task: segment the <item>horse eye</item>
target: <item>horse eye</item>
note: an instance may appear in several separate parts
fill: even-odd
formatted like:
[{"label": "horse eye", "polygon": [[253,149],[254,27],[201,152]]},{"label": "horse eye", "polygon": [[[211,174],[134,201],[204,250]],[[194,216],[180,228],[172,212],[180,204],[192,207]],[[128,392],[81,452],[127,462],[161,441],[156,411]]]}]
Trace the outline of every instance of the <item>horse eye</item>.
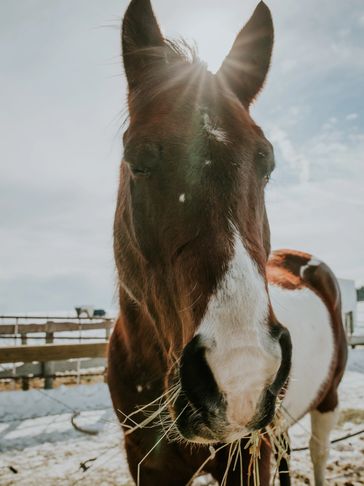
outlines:
[{"label": "horse eye", "polygon": [[149,176],[151,172],[150,169],[138,167],[131,167],[131,170],[134,176],[141,176],[145,177]]},{"label": "horse eye", "polygon": [[148,167],[138,166],[134,164],[128,163],[127,163],[131,172],[132,173],[134,177],[146,177],[150,176],[151,172],[151,169]]},{"label": "horse eye", "polygon": [[261,151],[259,151],[256,156],[256,164],[259,176],[263,179],[266,184],[269,181],[271,172],[270,167],[269,161],[267,157],[267,154]]},{"label": "horse eye", "polygon": [[256,161],[259,173],[265,184],[267,184],[270,180],[274,167],[274,158],[272,157],[270,153],[268,153],[264,150],[259,150],[256,154]]},{"label": "horse eye", "polygon": [[125,145],[123,159],[126,163],[130,171],[135,178],[144,178],[148,177],[157,169],[161,159],[162,147],[156,143],[151,143],[147,141],[140,140],[131,142]]}]

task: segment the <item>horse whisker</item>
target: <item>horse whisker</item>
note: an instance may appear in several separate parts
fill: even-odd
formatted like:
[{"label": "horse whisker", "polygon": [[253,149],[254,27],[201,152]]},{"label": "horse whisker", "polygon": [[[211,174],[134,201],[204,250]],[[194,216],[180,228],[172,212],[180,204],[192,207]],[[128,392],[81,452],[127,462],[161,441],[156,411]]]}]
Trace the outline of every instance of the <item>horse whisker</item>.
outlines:
[{"label": "horse whisker", "polygon": [[237,464],[239,457],[240,445],[240,441],[241,443],[240,439],[236,442],[238,442],[238,447],[236,447],[236,456],[235,461],[233,467],[233,471],[237,470],[236,469]]},{"label": "horse whisker", "polygon": [[121,414],[127,419],[133,422],[134,421],[130,418],[137,414],[140,413],[146,409],[162,399],[165,396],[172,393],[173,395],[177,390],[180,384],[176,384],[170,389],[165,392],[149,403],[138,408],[129,414],[128,415],[119,409],[116,410]]},{"label": "horse whisker", "polygon": [[[151,422],[160,415],[160,412],[166,408],[169,404],[169,403],[175,399],[174,395],[167,400],[166,400],[164,404],[160,407],[148,417],[140,423],[131,429],[125,432],[125,435],[128,435],[134,432],[135,430],[143,428]],[[177,395],[178,391],[174,393]]]},{"label": "horse whisker", "polygon": [[224,475],[222,479],[221,486],[226,486],[227,482],[228,475],[230,467],[235,451],[239,444],[239,441],[235,441],[237,442],[233,442],[230,444],[228,457],[227,464]]},{"label": "horse whisker", "polygon": [[[168,429],[158,440],[154,445],[142,459],[138,464],[137,473],[137,486],[140,486],[140,469],[141,465],[144,461],[152,452],[166,436],[168,432]],[[182,410],[178,416],[176,418],[170,428],[172,428],[175,424],[178,419],[183,414],[187,407],[187,404]]]},{"label": "horse whisker", "polygon": [[191,486],[194,480],[195,479],[199,476],[206,464],[215,458],[216,454],[221,450],[228,446],[230,444],[226,443],[216,449],[212,446],[210,446],[210,454],[207,458],[193,475],[189,481],[186,486]]}]

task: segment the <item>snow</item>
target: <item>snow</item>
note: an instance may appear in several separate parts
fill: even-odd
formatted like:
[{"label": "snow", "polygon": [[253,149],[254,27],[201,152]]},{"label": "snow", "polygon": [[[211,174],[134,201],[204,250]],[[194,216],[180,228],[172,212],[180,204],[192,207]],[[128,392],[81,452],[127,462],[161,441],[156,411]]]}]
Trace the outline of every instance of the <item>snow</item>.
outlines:
[{"label": "snow", "polygon": [[[67,387],[46,391],[40,390],[5,392],[0,392],[0,485],[5,486],[29,486],[88,485],[97,486],[110,485],[128,486],[133,484],[129,475],[125,455],[122,446],[122,435],[112,408],[106,384]],[[341,419],[331,438],[339,437],[364,428],[364,349],[350,350],[349,366],[340,389],[341,403]],[[364,435],[332,445],[327,474],[329,486],[351,486],[364,485]],[[293,452],[292,457],[291,468],[294,472],[294,485],[312,484],[311,466],[308,452]],[[307,446],[309,435],[309,418],[305,417],[302,421],[294,426],[290,432],[293,447]],[[98,432],[96,436],[79,432],[71,425],[71,418],[74,412],[82,412],[75,419],[78,426],[91,433]],[[198,482],[202,485],[210,482],[206,479]]]},{"label": "snow", "polygon": [[52,390],[42,390],[34,389],[27,391],[6,391],[0,392],[0,422],[18,420],[25,420],[34,418],[60,414],[72,411],[73,412],[111,408],[110,398],[107,386],[101,383],[91,385],[65,386],[64,385]]},{"label": "snow", "polygon": [[[338,425],[331,435],[332,440],[354,432],[364,428],[364,349],[357,349],[350,355],[348,370],[340,387],[340,407],[341,413]],[[357,437],[332,445],[330,455],[327,477],[329,485],[351,486],[364,485],[364,434]],[[296,471],[297,477],[302,482],[298,484],[314,484],[303,482],[311,477],[311,464],[308,451],[292,453],[291,469]],[[309,416],[306,417],[289,430],[293,448],[308,446],[310,423]],[[350,371],[357,368],[359,364],[363,372]]]}]

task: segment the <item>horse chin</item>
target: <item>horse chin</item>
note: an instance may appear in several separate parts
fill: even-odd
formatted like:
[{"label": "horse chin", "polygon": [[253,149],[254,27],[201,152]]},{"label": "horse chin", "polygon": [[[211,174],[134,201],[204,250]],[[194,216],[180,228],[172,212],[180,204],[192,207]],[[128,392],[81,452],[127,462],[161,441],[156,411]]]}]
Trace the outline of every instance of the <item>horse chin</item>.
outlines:
[{"label": "horse chin", "polygon": [[190,443],[205,444],[229,443],[243,438],[249,435],[249,433],[253,432],[254,428],[249,426],[243,426],[236,424],[229,424],[226,420],[224,412],[220,414],[217,410],[214,417],[209,416],[195,409],[191,403],[186,400],[181,399],[180,403],[176,406],[171,414],[177,430],[182,439]]},{"label": "horse chin", "polygon": [[249,436],[254,430],[246,427],[233,427],[228,425],[225,427],[219,427],[219,430],[215,433],[208,427],[201,423],[193,429],[189,429],[182,427],[181,428],[177,426],[179,433],[184,440],[190,443],[210,445],[225,443],[231,443]]},{"label": "horse chin", "polygon": [[186,436],[181,434],[182,438],[189,443],[204,445],[212,445],[217,444],[222,442],[222,440],[205,437],[201,435],[189,435],[187,438]]},{"label": "horse chin", "polygon": [[226,411],[216,408],[214,414],[204,412],[195,408],[182,393],[179,397],[170,412],[177,430],[182,439],[188,442],[202,444],[231,443],[238,440],[249,437],[249,435],[263,429],[271,423],[274,419],[276,411],[276,398],[268,389],[262,394],[262,398],[254,415],[250,420],[243,423],[239,423],[229,420],[226,415]]}]

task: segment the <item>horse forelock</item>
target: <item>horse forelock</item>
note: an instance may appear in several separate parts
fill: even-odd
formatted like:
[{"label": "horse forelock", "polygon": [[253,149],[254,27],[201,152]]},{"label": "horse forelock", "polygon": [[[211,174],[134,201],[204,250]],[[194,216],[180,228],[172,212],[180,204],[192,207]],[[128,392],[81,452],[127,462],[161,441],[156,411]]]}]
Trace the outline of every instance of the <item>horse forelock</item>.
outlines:
[{"label": "horse forelock", "polygon": [[134,110],[141,110],[153,100],[185,82],[190,84],[194,79],[196,84],[201,83],[201,78],[205,77],[208,72],[206,64],[199,59],[196,47],[189,44],[182,38],[178,41],[174,40],[165,39],[163,46],[156,46],[137,49],[130,54],[131,56],[140,57],[144,55],[148,60],[143,66],[143,76],[142,81],[134,88],[129,90],[128,100],[130,109],[131,105]]}]

